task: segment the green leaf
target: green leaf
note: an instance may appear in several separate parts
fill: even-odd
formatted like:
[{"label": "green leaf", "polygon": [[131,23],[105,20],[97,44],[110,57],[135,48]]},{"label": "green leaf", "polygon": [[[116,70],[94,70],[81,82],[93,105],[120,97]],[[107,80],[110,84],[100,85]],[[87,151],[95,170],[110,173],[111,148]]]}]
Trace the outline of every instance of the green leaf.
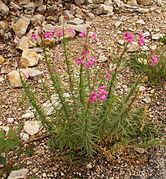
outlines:
[{"label": "green leaf", "polygon": [[0,131],[0,139],[6,138],[5,137],[5,133],[2,131]]},{"label": "green leaf", "polygon": [[0,164],[5,165],[6,163],[6,158],[2,156],[0,156]]},{"label": "green leaf", "polygon": [[17,137],[17,135],[15,131],[11,130],[9,130],[7,134],[7,137],[11,139],[16,139]]}]

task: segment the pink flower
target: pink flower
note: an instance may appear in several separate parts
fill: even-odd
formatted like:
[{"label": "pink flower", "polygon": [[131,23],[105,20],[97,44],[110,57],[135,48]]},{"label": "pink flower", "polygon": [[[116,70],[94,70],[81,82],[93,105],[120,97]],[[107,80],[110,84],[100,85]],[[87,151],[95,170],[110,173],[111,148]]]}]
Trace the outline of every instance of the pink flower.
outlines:
[{"label": "pink flower", "polygon": [[89,54],[90,52],[90,51],[84,48],[82,51],[82,56],[85,56]]},{"label": "pink flower", "polygon": [[74,28],[70,27],[69,27],[68,31],[70,32],[68,33],[74,34],[75,32]]},{"label": "pink flower", "polygon": [[103,102],[107,99],[108,91],[104,90],[106,89],[106,86],[102,85],[104,86],[99,87],[98,90],[98,99]]},{"label": "pink flower", "polygon": [[98,99],[98,94],[97,93],[92,91],[89,96],[89,102],[92,103],[96,102]]},{"label": "pink flower", "polygon": [[58,36],[59,38],[64,36],[64,29],[59,29],[57,34],[57,38]]},{"label": "pink flower", "polygon": [[54,33],[55,32],[49,31],[51,32],[45,32],[43,35],[43,39],[51,39],[53,37]]},{"label": "pink flower", "polygon": [[152,54],[151,61],[151,65],[154,66],[158,63],[158,57],[154,54],[153,56]]},{"label": "pink flower", "polygon": [[128,42],[128,43],[132,43],[134,41],[134,37],[133,36],[130,32],[125,32],[123,35],[124,40]]},{"label": "pink flower", "polygon": [[91,68],[95,62],[96,61],[96,57],[91,56],[86,58],[89,60],[85,63],[85,67],[87,68]]},{"label": "pink flower", "polygon": [[107,72],[105,77],[106,81],[109,81],[110,80],[112,75],[112,72],[113,68],[112,70],[113,65],[111,64],[110,63],[109,70]]},{"label": "pink flower", "polygon": [[75,61],[77,65],[79,65],[84,64],[83,60],[84,59],[80,57],[76,57]]},{"label": "pink flower", "polygon": [[139,34],[138,37],[138,45],[140,46],[144,46],[145,44],[145,39],[143,34]]},{"label": "pink flower", "polygon": [[103,102],[107,99],[108,93],[106,90],[106,86],[102,85],[104,86],[99,87],[97,90],[97,92],[92,91],[89,96],[89,102],[92,103],[93,103],[99,100],[99,101]]},{"label": "pink flower", "polygon": [[108,72],[107,72],[105,77],[106,81],[109,81],[111,78],[111,74]]},{"label": "pink flower", "polygon": [[92,38],[96,43],[99,42],[99,40],[96,32],[95,32],[91,34],[90,36],[91,40]]},{"label": "pink flower", "polygon": [[79,37],[82,38],[84,38],[86,36],[85,31],[84,33],[83,31],[79,33]]},{"label": "pink flower", "polygon": [[33,39],[31,40],[37,41],[38,40],[38,36],[37,35],[33,33],[31,37]]}]

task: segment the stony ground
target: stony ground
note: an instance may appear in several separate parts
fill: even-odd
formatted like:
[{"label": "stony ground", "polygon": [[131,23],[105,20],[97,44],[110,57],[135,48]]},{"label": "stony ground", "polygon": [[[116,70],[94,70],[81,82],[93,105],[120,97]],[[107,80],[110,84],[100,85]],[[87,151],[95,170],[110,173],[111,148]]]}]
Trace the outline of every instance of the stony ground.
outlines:
[{"label": "stony ground", "polygon": [[[136,33],[143,32],[152,38],[155,42],[160,36],[166,32],[166,4],[164,0],[158,0],[154,1],[147,6],[142,6],[133,1],[134,5],[131,2],[126,5],[121,1],[89,1],[88,5],[81,4],[81,1],[75,1],[75,5],[66,1],[66,4],[60,0],[53,3],[53,1],[47,1],[43,2],[39,0],[34,3],[29,1],[24,0],[21,4],[17,1],[11,1],[7,6],[7,0],[1,9],[1,0],[0,2],[0,91],[0,129],[8,131],[10,126],[16,128],[21,125],[20,138],[24,144],[26,151],[17,151],[8,154],[9,166],[5,171],[3,165],[0,169],[0,178],[14,179],[11,170],[18,169],[18,173],[24,177],[27,176],[28,179],[43,178],[53,179],[66,178],[113,179],[164,179],[166,175],[166,163],[165,158],[166,148],[163,146],[157,146],[143,151],[131,149],[121,148],[121,151],[116,153],[114,160],[105,152],[88,159],[76,159],[71,163],[65,154],[59,151],[51,152],[47,145],[48,141],[48,137],[40,138],[43,134],[39,123],[35,120],[33,112],[29,108],[20,86],[17,68],[18,69],[22,68],[27,69],[33,83],[38,86],[42,77],[43,73],[46,74],[46,70],[43,62],[40,56],[40,51],[35,45],[30,43],[30,36],[32,32],[40,26],[46,30],[50,30],[58,25],[61,27],[67,16],[68,21],[67,24],[72,26],[77,32],[84,30],[90,25],[90,30],[98,33],[100,41],[95,48],[99,61],[107,61],[116,48],[117,42],[122,43],[120,40],[122,33],[127,30]],[[166,132],[165,124],[166,114],[166,82],[163,82],[156,87],[142,84],[140,102],[145,103],[148,107],[151,119],[156,120],[162,134]],[[128,87],[126,82],[132,73],[127,69],[122,77],[122,81],[119,84],[119,91],[125,91]],[[74,36],[71,42],[71,46],[77,49],[77,35]],[[28,53],[26,52],[30,49],[33,49]],[[33,53],[33,58],[29,53]],[[38,92],[42,91],[39,87]],[[15,179],[20,178],[15,176]]]}]

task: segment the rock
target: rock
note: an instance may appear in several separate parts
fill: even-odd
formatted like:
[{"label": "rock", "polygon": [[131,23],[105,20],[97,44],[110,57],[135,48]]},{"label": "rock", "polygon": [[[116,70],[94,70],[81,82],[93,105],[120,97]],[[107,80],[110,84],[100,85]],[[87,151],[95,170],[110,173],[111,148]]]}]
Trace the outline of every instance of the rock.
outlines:
[{"label": "rock", "polygon": [[124,45],[125,41],[121,39],[119,40],[118,41],[119,46],[120,45]]},{"label": "rock", "polygon": [[3,62],[4,63],[5,60],[3,56],[0,55],[0,66]]},{"label": "rock", "polygon": [[3,77],[0,77],[0,83],[3,83],[5,80]]},{"label": "rock", "polygon": [[38,133],[40,129],[41,125],[41,123],[37,121],[26,121],[25,120],[24,127],[25,132],[31,135],[34,135]]},{"label": "rock", "polygon": [[133,6],[137,6],[137,0],[128,0],[127,3],[129,5]]},{"label": "rock", "polygon": [[45,24],[44,26],[43,24],[42,30],[46,31],[47,32],[54,31],[56,28],[56,26],[54,26],[51,24]]},{"label": "rock", "polygon": [[69,12],[71,11],[68,10],[64,11],[64,15],[67,16],[68,19],[70,20],[74,19],[74,16]]},{"label": "rock", "polygon": [[105,0],[104,4],[107,5],[113,5],[113,4],[112,0]]},{"label": "rock", "polygon": [[79,18],[74,18],[73,20],[69,20],[68,23],[68,24],[79,25],[84,23],[84,20],[83,20]]},{"label": "rock", "polygon": [[148,104],[151,103],[151,98],[149,96],[145,96],[143,99],[144,102]]},{"label": "rock", "polygon": [[101,54],[98,59],[97,61],[100,62],[104,62],[108,60],[108,58],[103,54]]},{"label": "rock", "polygon": [[9,127],[7,126],[0,126],[0,130],[2,130],[6,132],[10,131],[9,130]]},{"label": "rock", "polygon": [[29,38],[25,36],[23,36],[19,41],[17,47],[17,48],[22,50],[23,51],[27,50],[29,46]]},{"label": "rock", "polygon": [[15,118],[7,118],[7,122],[9,123],[13,123]]},{"label": "rock", "polygon": [[7,179],[25,179],[27,174],[29,171],[28,169],[22,168],[24,169],[14,170],[16,171],[11,171],[11,172]]},{"label": "rock", "polygon": [[80,32],[85,32],[86,33],[88,29],[90,26],[91,25],[85,24],[82,24],[78,25],[70,25],[70,27],[72,27],[75,31]]},{"label": "rock", "polygon": [[47,5],[40,5],[37,9],[38,12],[45,12],[47,7],[45,6]]},{"label": "rock", "polygon": [[86,166],[87,169],[91,169],[92,168],[92,164],[90,163],[89,162]]},{"label": "rock", "polygon": [[38,15],[34,15],[31,19],[32,24],[35,26],[40,25],[44,22],[45,18],[46,17],[40,14],[36,14]]},{"label": "rock", "polygon": [[29,134],[22,132],[20,133],[20,137],[23,141],[27,142],[28,141],[30,137],[29,138]]},{"label": "rock", "polygon": [[35,0],[35,6],[37,7],[43,5],[43,0]]},{"label": "rock", "polygon": [[9,14],[9,10],[8,6],[6,6],[1,0],[0,2],[0,15],[2,15],[2,17],[3,17]]},{"label": "rock", "polygon": [[21,7],[12,1],[11,0],[10,5],[11,7],[16,10],[20,10],[21,8]]},{"label": "rock", "polygon": [[26,8],[24,12],[24,13],[29,14],[33,14],[35,9],[35,4],[32,2],[29,3],[25,5],[24,4],[24,8]]},{"label": "rock", "polygon": [[152,2],[152,0],[137,0],[137,3],[141,5],[146,6],[150,5]]},{"label": "rock", "polygon": [[135,151],[141,154],[147,153],[146,152],[146,150],[142,148],[138,148],[138,147],[134,149]]},{"label": "rock", "polygon": [[115,27],[117,28],[121,25],[121,21],[117,21],[116,23],[115,21]]},{"label": "rock", "polygon": [[49,100],[42,104],[43,109],[46,115],[48,115],[48,116],[52,114],[55,109],[61,107],[60,102],[59,104],[59,99],[57,94],[55,94],[51,96],[50,100]]},{"label": "rock", "polygon": [[1,27],[4,31],[7,30],[8,26],[7,22],[3,21],[0,21],[0,29]]},{"label": "rock", "polygon": [[75,4],[79,6],[83,4],[83,2],[84,4],[86,0],[74,0]]},{"label": "rock", "polygon": [[16,35],[17,36],[20,38],[21,37],[26,33],[28,26],[30,23],[30,19],[26,18],[27,17],[23,17],[21,18],[17,21],[17,22],[12,25],[12,28]]},{"label": "rock", "polygon": [[114,14],[113,11],[113,7],[109,5],[102,4],[93,10],[96,15],[105,15],[110,16]]},{"label": "rock", "polygon": [[140,48],[137,42],[133,42],[129,44],[128,43],[128,47],[127,52],[135,52],[139,50]]},{"label": "rock", "polygon": [[34,113],[30,111],[26,112],[26,113],[22,115],[22,118],[28,119],[29,118],[34,118]]},{"label": "rock", "polygon": [[153,40],[157,40],[161,38],[159,37],[162,37],[162,34],[153,34],[152,37]]},{"label": "rock", "polygon": [[19,0],[19,4],[21,5],[25,5],[31,2],[30,1],[30,0]]},{"label": "rock", "polygon": [[24,50],[21,57],[20,64],[25,67],[32,67],[37,65],[39,60],[39,55],[34,51],[36,50],[30,49],[26,49],[28,50]]},{"label": "rock", "polygon": [[51,4],[53,5],[47,5],[47,9],[49,12],[53,12],[57,10],[58,8],[56,4]]},{"label": "rock", "polygon": [[140,86],[139,89],[140,92],[144,92],[146,89],[146,87],[144,86]]},{"label": "rock", "polygon": [[139,19],[136,23],[138,24],[145,25],[146,24],[144,20],[143,19]]},{"label": "rock", "polygon": [[8,80],[11,86],[14,88],[22,87],[22,85],[20,75],[21,75],[24,80],[27,80],[28,76],[27,78],[27,74],[23,73],[24,72],[19,73],[19,71],[15,70],[12,71],[7,74]]},{"label": "rock", "polygon": [[25,68],[27,69],[22,69],[22,71],[25,71],[29,76],[30,77],[34,78],[38,78],[42,76],[43,74],[44,73],[39,70],[32,68]]}]

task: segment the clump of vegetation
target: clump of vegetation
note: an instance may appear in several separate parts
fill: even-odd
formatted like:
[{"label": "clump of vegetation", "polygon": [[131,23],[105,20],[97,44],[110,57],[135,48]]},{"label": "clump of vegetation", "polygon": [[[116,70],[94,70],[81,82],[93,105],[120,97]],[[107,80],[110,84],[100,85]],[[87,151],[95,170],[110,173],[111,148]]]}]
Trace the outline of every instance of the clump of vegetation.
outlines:
[{"label": "clump of vegetation", "polygon": [[0,131],[0,164],[6,164],[6,159],[5,154],[6,154],[10,151],[14,149],[15,149],[15,147],[19,145],[19,140],[17,136],[17,133],[14,131],[10,129],[7,133],[1,130]]},{"label": "clump of vegetation", "polygon": [[[124,47],[120,50],[120,54],[115,55],[116,63],[104,65],[98,62],[95,53],[90,45],[92,42],[97,43],[99,40],[96,33],[82,32],[78,35],[84,41],[80,53],[74,60],[70,57],[69,53],[71,50],[67,43],[66,30],[62,29],[57,32],[55,28],[55,31],[49,32],[45,32],[38,34],[33,34],[32,37],[35,42],[39,44],[43,51],[43,54],[51,82],[51,87],[47,83],[43,83],[43,89],[51,105],[48,108],[54,108],[53,113],[48,116],[41,103],[34,89],[30,83],[21,78],[24,91],[30,103],[35,110],[39,119],[46,128],[51,137],[51,145],[55,147],[75,153],[91,155],[95,152],[107,141],[107,144],[112,145],[124,140],[126,138],[137,141],[137,138],[141,136],[143,138],[145,134],[150,137],[149,133],[146,132],[148,127],[147,119],[145,113],[144,107],[136,105],[135,104],[138,94],[138,86],[144,75],[144,71],[135,78],[135,82],[131,85],[127,93],[121,96],[116,93],[117,78],[121,72],[125,54],[128,48],[128,44],[133,42],[134,38],[130,32],[125,32],[123,37],[125,41]],[[49,42],[53,42],[54,35],[61,40],[64,57],[64,70],[60,74],[52,62],[50,55]],[[143,36],[140,35],[139,42],[140,46],[143,42]],[[68,29],[68,32],[74,33],[74,29]],[[153,64],[156,65],[155,56]],[[56,97],[56,102],[54,97]]]},{"label": "clump of vegetation", "polygon": [[138,74],[144,72],[148,79],[147,82],[150,84],[156,85],[160,82],[166,80],[166,48],[165,44],[166,40],[166,36],[162,37],[159,41],[160,42],[158,46],[155,50],[151,49],[151,44],[148,46],[149,50],[148,51],[142,50],[138,52],[131,55],[131,59],[129,60],[129,64],[135,71]]}]

